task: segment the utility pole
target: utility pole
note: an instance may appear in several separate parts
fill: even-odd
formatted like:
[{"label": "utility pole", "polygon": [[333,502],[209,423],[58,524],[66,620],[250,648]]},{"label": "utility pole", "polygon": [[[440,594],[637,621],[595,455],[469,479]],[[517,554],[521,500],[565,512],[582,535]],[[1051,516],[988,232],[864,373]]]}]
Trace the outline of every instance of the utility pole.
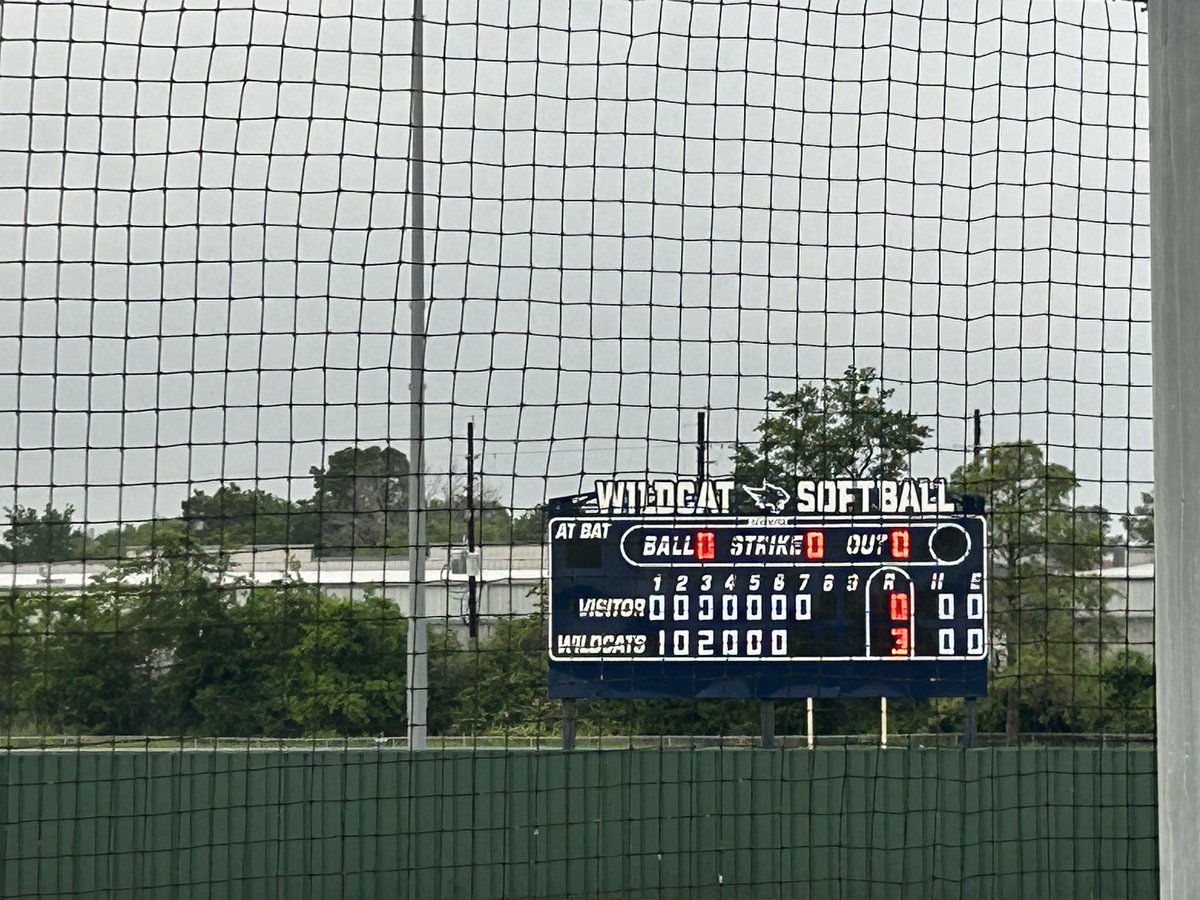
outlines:
[{"label": "utility pole", "polygon": [[408,748],[412,751],[424,750],[427,746],[428,656],[424,586],[426,549],[424,480],[425,466],[424,441],[424,391],[426,336],[424,233],[423,0],[414,0],[410,89],[410,116],[411,156],[409,166],[410,227],[409,232],[411,283],[410,308],[411,317],[410,364],[409,585],[409,624],[407,642],[407,666],[406,699]]},{"label": "utility pole", "polygon": [[1155,499],[1155,637],[1160,889],[1162,898],[1192,897],[1200,880],[1200,722],[1200,657],[1194,650],[1200,635],[1200,570],[1193,545],[1200,530],[1200,468],[1195,457],[1200,441],[1200,405],[1193,399],[1200,376],[1200,297],[1196,290],[1200,275],[1200,129],[1200,4],[1183,0],[1154,0],[1149,7],[1149,64],[1150,146],[1153,412]]}]

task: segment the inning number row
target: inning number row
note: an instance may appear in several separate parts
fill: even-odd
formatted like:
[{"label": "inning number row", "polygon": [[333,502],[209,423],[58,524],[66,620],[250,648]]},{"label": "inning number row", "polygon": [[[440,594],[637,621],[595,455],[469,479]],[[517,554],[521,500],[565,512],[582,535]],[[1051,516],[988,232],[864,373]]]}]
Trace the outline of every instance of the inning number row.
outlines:
[{"label": "inning number row", "polygon": [[[764,590],[783,592],[788,590],[788,577],[795,579],[794,590],[804,591],[809,589],[812,573],[801,571],[793,573],[779,572],[765,577],[760,573],[745,575],[746,582],[744,589],[752,593]],[[674,580],[673,592],[682,593],[689,590],[693,576],[688,574],[670,575],[659,573],[653,576],[653,591],[664,592],[672,589],[664,586]],[[710,573],[695,576],[699,591],[704,592],[722,589],[727,592],[735,592],[739,590],[737,574],[730,574],[718,586],[714,583],[720,580]],[[833,592],[837,583],[835,573],[830,572],[813,582],[813,591],[819,586],[823,592]],[[845,588],[850,591],[857,590],[861,584],[860,573],[848,573]]]}]

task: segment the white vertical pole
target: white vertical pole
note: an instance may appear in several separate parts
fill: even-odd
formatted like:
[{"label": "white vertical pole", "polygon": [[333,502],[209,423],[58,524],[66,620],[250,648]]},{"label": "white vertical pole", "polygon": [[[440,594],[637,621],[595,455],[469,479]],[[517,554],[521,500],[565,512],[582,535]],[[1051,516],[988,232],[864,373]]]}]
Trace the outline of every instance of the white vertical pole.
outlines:
[{"label": "white vertical pole", "polygon": [[815,746],[814,717],[814,699],[810,697],[806,699],[806,714],[807,738],[808,748],[812,750]]},{"label": "white vertical pole", "polygon": [[887,697],[880,697],[880,704],[881,726],[881,747],[886,749],[888,738],[888,712]]},{"label": "white vertical pole", "polygon": [[414,0],[410,89],[411,160],[409,165],[410,183],[410,243],[411,297],[410,381],[409,570],[409,626],[407,646],[407,736],[409,750],[424,750],[427,745],[428,660],[424,587],[426,546],[424,496],[424,392],[426,325],[424,265],[424,177],[423,88],[423,1]]},{"label": "white vertical pole", "polygon": [[1163,898],[1193,897],[1200,882],[1200,738],[1200,605],[1200,557],[1193,546],[1200,529],[1200,472],[1196,451],[1200,444],[1200,405],[1194,400],[1200,380],[1200,159],[1200,2],[1193,0],[1155,0],[1149,5],[1151,244],[1156,570],[1155,649],[1156,675],[1160,887]]}]

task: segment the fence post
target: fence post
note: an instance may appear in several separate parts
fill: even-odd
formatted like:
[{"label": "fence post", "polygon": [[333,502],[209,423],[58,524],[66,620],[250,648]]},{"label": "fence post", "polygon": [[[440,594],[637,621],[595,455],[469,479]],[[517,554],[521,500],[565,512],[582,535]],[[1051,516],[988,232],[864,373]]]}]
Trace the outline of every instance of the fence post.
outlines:
[{"label": "fence post", "polygon": [[1200,406],[1193,398],[1200,379],[1200,243],[1200,53],[1200,4],[1183,0],[1154,0],[1149,7],[1151,240],[1156,577],[1155,628],[1160,886],[1163,898],[1193,896],[1200,877],[1200,719],[1200,654],[1195,653],[1200,637],[1200,570],[1193,544],[1200,531],[1200,467],[1196,462],[1200,438]]}]

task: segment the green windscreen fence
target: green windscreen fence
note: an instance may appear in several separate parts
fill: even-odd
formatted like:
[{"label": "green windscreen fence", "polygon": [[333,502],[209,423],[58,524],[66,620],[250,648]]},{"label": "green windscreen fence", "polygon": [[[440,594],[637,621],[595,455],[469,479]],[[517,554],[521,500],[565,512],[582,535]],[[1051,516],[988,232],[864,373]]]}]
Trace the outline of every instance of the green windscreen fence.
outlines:
[{"label": "green windscreen fence", "polygon": [[756,896],[761,897],[1156,897],[1157,871],[1154,753],[1143,750],[1025,748],[1008,752],[863,748],[838,751],[694,750],[463,753],[368,750],[11,753],[6,761],[2,886],[5,896],[372,897]]},{"label": "green windscreen fence", "polygon": [[1154,528],[1151,455],[1147,42],[1140,4],[647,0],[435,0],[5,1],[0,18],[0,895],[29,896],[1118,896],[1155,894]]}]

